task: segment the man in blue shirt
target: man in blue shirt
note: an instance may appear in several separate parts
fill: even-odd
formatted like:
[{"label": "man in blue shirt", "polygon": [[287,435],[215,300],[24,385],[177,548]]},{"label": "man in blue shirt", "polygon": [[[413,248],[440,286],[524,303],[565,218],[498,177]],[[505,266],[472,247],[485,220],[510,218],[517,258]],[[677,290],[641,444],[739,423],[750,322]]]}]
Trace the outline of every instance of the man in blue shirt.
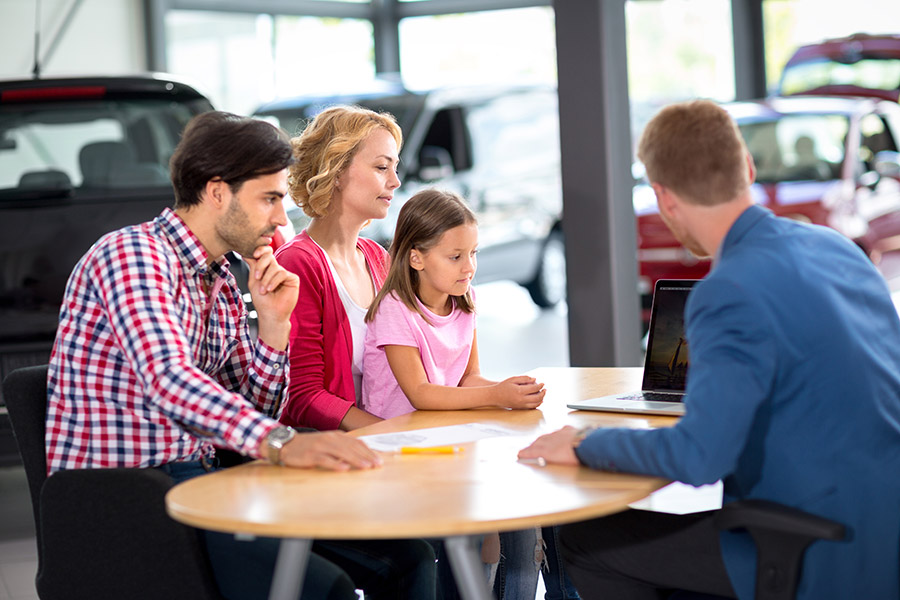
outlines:
[{"label": "man in blue shirt", "polygon": [[[804,558],[798,598],[897,598],[900,563],[900,329],[900,321],[884,280],[856,244],[831,230],[780,218],[754,203],[749,190],[755,169],[736,125],[721,107],[704,100],[665,107],[648,125],[638,147],[658,202],[660,214],[680,242],[698,256],[714,256],[713,271],[693,289],[686,308],[686,331],[691,353],[685,415],[675,427],[653,430],[597,429],[584,435],[569,427],[542,437],[520,452],[521,457],[543,457],[546,461],[660,476],[696,485],[724,480],[724,502],[747,498],[767,499],[842,523],[849,529],[845,541],[813,541]],[[658,598],[667,589],[684,589],[730,597],[753,598],[756,560],[753,542],[745,532],[719,534],[712,525],[713,512],[681,516],[631,510],[613,516],[568,526],[560,534],[567,568],[583,598]]]}]

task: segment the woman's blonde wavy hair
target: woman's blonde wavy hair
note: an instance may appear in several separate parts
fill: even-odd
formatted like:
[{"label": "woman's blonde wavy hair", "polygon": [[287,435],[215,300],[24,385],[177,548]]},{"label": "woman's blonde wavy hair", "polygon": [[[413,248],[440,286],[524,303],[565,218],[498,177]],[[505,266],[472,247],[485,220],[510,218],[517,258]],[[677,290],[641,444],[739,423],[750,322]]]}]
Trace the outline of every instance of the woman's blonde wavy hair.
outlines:
[{"label": "woman's blonde wavy hair", "polygon": [[290,140],[296,162],[289,168],[289,192],[295,203],[311,218],[322,218],[328,214],[337,178],[350,163],[363,142],[377,129],[385,129],[394,137],[399,151],[402,145],[402,132],[393,116],[385,112],[381,113],[357,106],[342,105],[328,108],[317,115],[299,136]]}]

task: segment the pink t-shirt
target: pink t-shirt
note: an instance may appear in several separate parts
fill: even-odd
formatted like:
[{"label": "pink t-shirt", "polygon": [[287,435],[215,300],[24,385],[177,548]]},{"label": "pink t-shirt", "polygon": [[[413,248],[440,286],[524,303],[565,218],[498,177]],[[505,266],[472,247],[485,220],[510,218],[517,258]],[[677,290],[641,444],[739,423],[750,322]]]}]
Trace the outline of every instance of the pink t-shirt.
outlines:
[{"label": "pink t-shirt", "polygon": [[433,384],[456,387],[462,378],[469,360],[475,331],[475,314],[456,310],[445,316],[436,315],[419,303],[424,313],[429,316],[430,325],[417,313],[406,307],[393,293],[383,299],[373,320],[369,323],[365,341],[362,408],[370,413],[383,418],[389,418],[411,412],[415,410],[401,389],[389,366],[384,349],[387,345],[418,347],[428,381]]}]

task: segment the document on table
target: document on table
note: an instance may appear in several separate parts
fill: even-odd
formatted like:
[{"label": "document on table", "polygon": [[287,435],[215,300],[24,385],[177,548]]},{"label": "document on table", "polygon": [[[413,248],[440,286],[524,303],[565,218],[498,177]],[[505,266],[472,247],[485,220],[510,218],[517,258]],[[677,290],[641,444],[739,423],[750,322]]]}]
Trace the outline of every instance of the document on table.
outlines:
[{"label": "document on table", "polygon": [[486,438],[492,437],[520,435],[515,431],[491,425],[473,423],[467,424],[430,428],[383,434],[376,434],[359,437],[373,450],[388,452],[395,452],[404,447],[422,447],[443,446],[471,442]]}]

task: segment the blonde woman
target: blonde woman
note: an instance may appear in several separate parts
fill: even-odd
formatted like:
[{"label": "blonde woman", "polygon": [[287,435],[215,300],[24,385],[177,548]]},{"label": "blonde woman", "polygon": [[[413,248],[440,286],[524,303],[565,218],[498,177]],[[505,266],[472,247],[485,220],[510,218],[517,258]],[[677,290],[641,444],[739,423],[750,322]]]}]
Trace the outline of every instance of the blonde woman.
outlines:
[{"label": "blonde woman", "polygon": [[306,229],[277,251],[277,262],[300,277],[300,297],[291,319],[290,350],[290,384],[282,419],[287,424],[325,430],[352,430],[381,420],[357,407],[361,392],[363,346],[366,332],[365,315],[387,273],[388,255],[376,242],[359,236],[362,229],[370,220],[384,218],[400,182],[397,173],[403,133],[391,115],[351,106],[339,106],[322,111],[292,143],[296,161],[289,173],[290,195],[312,220]]}]

